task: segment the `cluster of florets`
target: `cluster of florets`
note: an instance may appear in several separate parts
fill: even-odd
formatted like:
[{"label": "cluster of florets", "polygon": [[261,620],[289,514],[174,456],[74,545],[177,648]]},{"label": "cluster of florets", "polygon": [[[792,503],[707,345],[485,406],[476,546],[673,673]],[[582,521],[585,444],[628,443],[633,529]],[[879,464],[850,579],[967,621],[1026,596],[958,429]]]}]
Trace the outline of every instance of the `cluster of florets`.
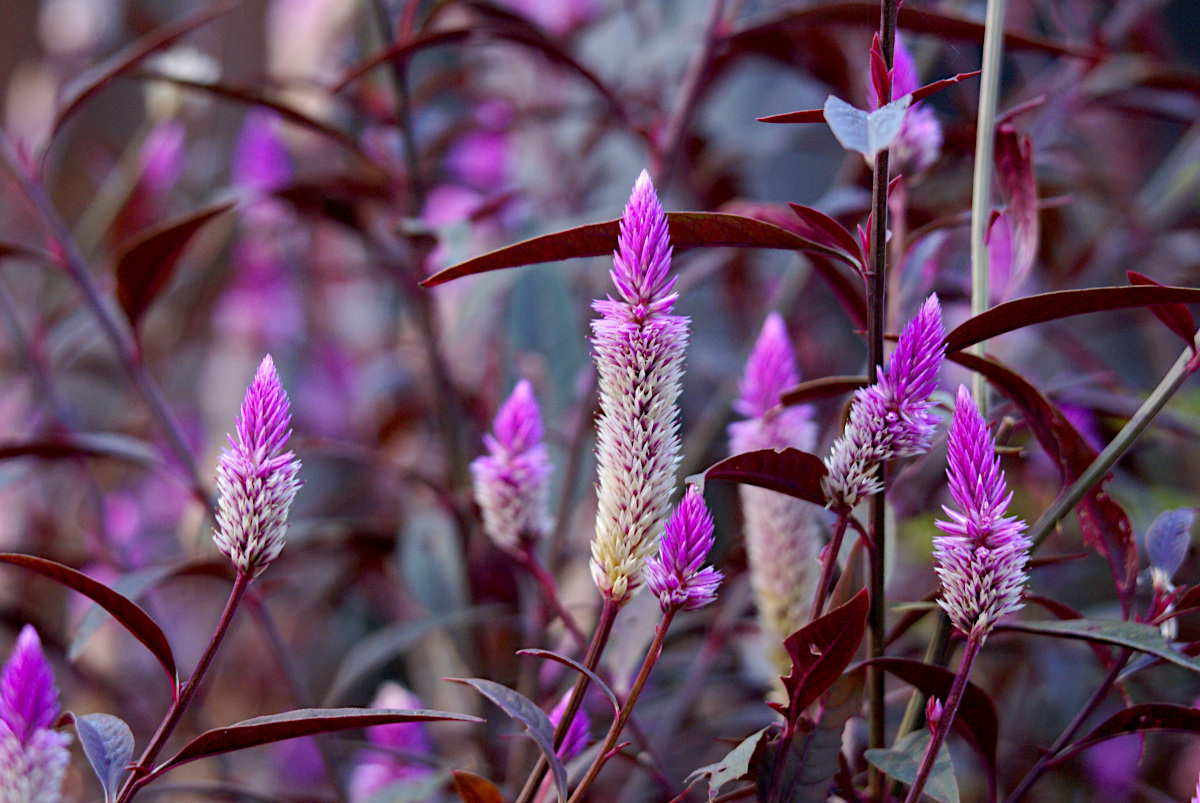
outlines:
[{"label": "cluster of florets", "polygon": [[50,667],[43,654],[37,633],[31,625],[24,625],[7,662],[0,673],[0,801],[7,803],[58,803],[70,756],[70,736],[53,730],[59,715],[58,694]]},{"label": "cluster of florets", "polygon": [[714,542],[714,524],[703,498],[694,485],[690,487],[668,522],[661,540],[660,552],[646,560],[645,575],[648,589],[657,596],[664,612],[671,610],[693,610],[706,606],[715,600],[722,574],[712,567],[701,568]]}]

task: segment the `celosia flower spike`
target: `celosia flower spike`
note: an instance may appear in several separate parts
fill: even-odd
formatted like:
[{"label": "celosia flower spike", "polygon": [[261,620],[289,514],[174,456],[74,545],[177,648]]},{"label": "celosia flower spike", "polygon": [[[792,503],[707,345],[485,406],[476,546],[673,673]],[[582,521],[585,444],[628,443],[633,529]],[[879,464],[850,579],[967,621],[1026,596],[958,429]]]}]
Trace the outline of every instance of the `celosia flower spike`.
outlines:
[{"label": "celosia flower spike", "polygon": [[522,379],[498,411],[494,423],[494,435],[484,435],[484,441],[489,453],[472,461],[475,497],[483,515],[485,533],[500,547],[509,550],[519,550],[522,544],[543,537],[546,528],[548,482],[553,469],[543,439],[540,410],[529,382]]},{"label": "celosia flower spike", "polygon": [[592,547],[592,574],[603,596],[622,605],[640,585],[644,560],[655,552],[669,510],[680,446],[677,400],[680,394],[688,327],[688,318],[669,314],[674,301],[673,280],[667,278],[671,255],[666,219],[646,172],[641,173],[623,217],[612,276],[621,299],[599,300],[592,305],[603,316],[591,322],[600,400],[597,441],[598,477],[596,531]]},{"label": "celosia flower spike", "polygon": [[297,477],[301,465],[292,453],[282,451],[290,434],[290,414],[289,403],[269,355],[263,359],[246,393],[236,425],[237,439],[229,438],[230,448],[222,450],[217,469],[218,508],[213,536],[218,548],[231,559],[239,572],[256,577],[278,556],[284,545],[289,509],[301,484]]},{"label": "celosia flower spike", "polygon": [[61,798],[61,788],[70,758],[70,736],[51,729],[59,716],[58,695],[51,669],[43,654],[37,633],[31,625],[24,625],[7,662],[0,672],[0,800],[4,803],[57,803]]},{"label": "celosia flower spike", "polygon": [[667,524],[663,535],[659,554],[648,559],[645,568],[647,586],[659,599],[664,612],[675,609],[694,610],[714,602],[723,574],[711,567],[701,568],[713,544],[714,522],[699,491],[694,486],[690,487]]},{"label": "celosia flower spike", "polygon": [[967,389],[960,386],[948,442],[948,474],[951,496],[958,510],[943,507],[950,520],[935,523],[945,534],[934,538],[936,570],[942,582],[943,594],[939,602],[954,624],[965,634],[976,630],[985,637],[999,618],[1022,607],[1021,595],[1027,579],[1026,571],[1031,543],[1025,534],[1026,524],[1014,517],[1005,516],[1011,498],[986,424]]}]

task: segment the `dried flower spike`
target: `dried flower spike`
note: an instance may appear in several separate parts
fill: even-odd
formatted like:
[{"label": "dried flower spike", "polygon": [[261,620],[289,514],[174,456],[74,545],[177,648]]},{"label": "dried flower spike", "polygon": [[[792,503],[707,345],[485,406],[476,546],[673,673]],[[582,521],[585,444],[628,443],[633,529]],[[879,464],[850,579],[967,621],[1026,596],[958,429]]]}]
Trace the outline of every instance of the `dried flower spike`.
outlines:
[{"label": "dried flower spike", "polygon": [[960,385],[948,441],[948,476],[951,495],[958,510],[942,507],[951,520],[935,523],[946,534],[934,537],[934,554],[937,573],[942,582],[943,594],[939,602],[957,628],[968,634],[975,630],[985,637],[1000,617],[1022,607],[1021,594],[1027,579],[1026,571],[1031,543],[1025,534],[1026,524],[1014,517],[1005,516],[1012,495],[1007,489],[992,437],[968,390]]},{"label": "dried flower spike", "polygon": [[[739,487],[750,571],[762,628],[771,642],[777,646],[775,657],[785,673],[791,663],[781,646],[786,637],[807,623],[818,576],[817,555],[821,547],[820,507],[767,489],[743,485]],[[809,406],[780,407],[783,392],[800,381],[795,358],[782,316],[773,312],[767,319],[747,362],[734,408],[750,419],[733,423],[728,427],[731,454],[767,449],[794,448],[812,452],[817,435]]]},{"label": "dried flower spike", "polygon": [[263,359],[246,393],[236,427],[237,439],[230,437],[230,448],[223,450],[218,462],[217,483],[219,496],[214,539],[220,551],[230,557],[238,571],[252,577],[259,575],[279,554],[284,544],[289,509],[301,482],[296,478],[301,465],[292,453],[282,451],[290,434],[289,403],[269,355]]},{"label": "dried flower spike", "polygon": [[825,461],[828,473],[821,483],[831,505],[853,507],[858,501],[879,491],[882,485],[877,472],[882,463],[893,458],[917,456],[929,451],[938,419],[931,411],[930,395],[935,389],[945,349],[940,307],[936,295],[931,295],[902,332],[886,373],[879,367],[876,383],[856,392],[845,429]]},{"label": "dried flower spike", "polygon": [[668,277],[671,253],[666,218],[646,172],[642,171],[623,216],[611,275],[620,298],[594,301],[593,306],[602,316],[591,323],[599,382],[600,412],[597,423],[598,503],[591,566],[593,577],[604,597],[620,605],[640,586],[644,560],[655,552],[670,505],[680,447],[677,399],[680,394],[689,319],[669,314],[677,295],[672,292],[675,279]]},{"label": "dried flower spike", "polygon": [[647,586],[659,599],[663,612],[675,609],[694,610],[714,602],[723,574],[711,567],[701,568],[713,544],[714,522],[699,491],[694,486],[690,487],[668,522],[662,540],[659,554],[648,558],[645,569]]},{"label": "dried flower spike", "polygon": [[31,625],[24,625],[7,662],[0,672],[0,800],[4,803],[57,803],[61,798],[61,788],[70,758],[70,736],[52,729],[59,715],[58,694],[50,667],[43,654],[37,633]]},{"label": "dried flower spike", "polygon": [[482,512],[485,532],[499,547],[512,551],[543,536],[546,528],[548,482],[553,468],[542,438],[542,426],[539,407],[529,382],[522,379],[498,411],[493,426],[493,435],[484,435],[484,441],[489,453],[471,462],[475,499]]}]

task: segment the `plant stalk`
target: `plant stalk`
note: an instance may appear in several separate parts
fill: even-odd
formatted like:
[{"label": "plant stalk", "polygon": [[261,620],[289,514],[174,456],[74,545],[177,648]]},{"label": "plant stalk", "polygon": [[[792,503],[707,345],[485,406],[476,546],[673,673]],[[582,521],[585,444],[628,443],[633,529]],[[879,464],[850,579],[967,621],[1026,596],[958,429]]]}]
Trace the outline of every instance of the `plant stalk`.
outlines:
[{"label": "plant stalk", "polygon": [[822,561],[822,570],[809,618],[809,622],[815,621],[822,613],[832,586],[833,569],[837,564],[837,559],[847,527],[850,515],[850,511],[843,506],[838,510],[837,517],[831,538]]}]

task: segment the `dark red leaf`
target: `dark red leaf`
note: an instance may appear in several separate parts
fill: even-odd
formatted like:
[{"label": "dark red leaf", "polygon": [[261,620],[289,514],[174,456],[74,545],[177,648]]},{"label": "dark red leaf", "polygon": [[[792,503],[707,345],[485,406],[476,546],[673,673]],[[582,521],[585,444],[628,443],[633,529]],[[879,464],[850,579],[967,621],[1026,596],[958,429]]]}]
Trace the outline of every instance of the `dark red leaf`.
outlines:
[{"label": "dark red leaf", "polygon": [[[1054,599],[1026,591],[1022,598],[1043,608],[1059,619],[1065,621],[1084,618],[1082,613],[1071,607]],[[1107,645],[1096,642],[1087,642],[1100,663],[1106,670],[1111,668],[1113,664],[1113,658],[1111,650]]]},{"label": "dark red leaf", "polygon": [[863,589],[844,605],[833,609],[789,636],[783,643],[792,664],[791,673],[782,679],[788,696],[787,704],[771,704],[786,718],[789,729],[794,730],[807,707],[824,693],[837,681],[853,658],[864,637],[869,604],[867,590]]},{"label": "dark red leaf", "polygon": [[801,222],[801,227],[796,230],[800,235],[835,250],[844,252],[846,261],[861,271],[865,270],[864,266],[865,262],[857,238],[831,217],[813,208],[789,202],[788,206]]},{"label": "dark red leaf", "polygon": [[790,447],[782,450],[766,449],[734,455],[715,464],[703,473],[706,479],[726,480],[768,489],[823,506],[828,501],[820,483],[827,471],[822,460],[814,455]]},{"label": "dark red leaf", "polygon": [[[1177,303],[1150,306],[1150,311],[1173,332],[1183,339],[1186,344],[1196,352],[1195,338],[1197,330],[1194,318],[1191,312],[1184,304]],[[1155,280],[1138,272],[1130,270],[1126,274],[1132,286],[1165,286]]]},{"label": "dark red leaf", "polygon": [[[431,287],[466,276],[501,269],[574,258],[610,255],[616,248],[619,231],[619,220],[611,220],[540,236],[496,250],[443,270],[422,282],[423,286]],[[772,224],[748,217],[725,213],[693,212],[675,212],[667,214],[671,243],[676,250],[698,247],[738,247],[812,251],[840,258],[840,253]]]},{"label": "dark red leaf", "polygon": [[[272,194],[294,206],[300,213],[327,218],[350,228],[362,229],[359,210],[364,201],[392,203],[395,195],[394,189],[385,176],[377,174],[334,174],[313,178],[298,180],[276,190]],[[430,247],[437,244],[430,232]]]},{"label": "dark red leaf", "polygon": [[614,710],[614,715],[619,713],[621,705],[616,695],[609,686],[594,672],[582,664],[570,658],[548,650],[530,648],[519,650],[517,654],[526,655],[531,655],[548,659],[560,663],[588,677],[592,684],[608,698]]},{"label": "dark red leaf", "polygon": [[1037,191],[1032,158],[1032,144],[1029,137],[1018,133],[1012,125],[1005,124],[998,127],[995,144],[995,163],[998,190],[1008,207],[1008,216],[1012,229],[1012,248],[1011,267],[1004,287],[997,287],[1001,298],[1008,297],[1011,291],[1020,286],[1032,268],[1037,253],[1039,238],[1039,215]]},{"label": "dark red leaf", "polygon": [[781,395],[781,404],[788,406],[800,404],[808,401],[851,392],[870,384],[864,376],[831,376],[804,382],[785,390]]},{"label": "dark red leaf", "polygon": [[[998,719],[994,704],[987,693],[973,683],[968,683],[953,726],[970,742],[984,761],[989,773],[989,783],[994,790],[997,763]],[[953,685],[955,674],[947,669],[913,660],[900,658],[882,657],[865,661],[864,665],[877,665],[925,694],[944,701]]]},{"label": "dark red leaf", "polygon": [[959,73],[954,76],[936,81],[919,88],[912,93],[912,103],[915,104],[963,80],[980,75],[980,71],[970,71],[972,72]]},{"label": "dark red leaf", "polygon": [[778,124],[800,124],[825,123],[824,109],[809,109],[755,118],[759,122]]},{"label": "dark red leaf", "polygon": [[173,685],[177,682],[177,671],[170,645],[163,631],[146,612],[131,600],[76,570],[54,561],[27,555],[11,553],[0,553],[0,562],[28,569],[51,579],[89,598],[107,611],[154,655],[166,671]]},{"label": "dark red leaf", "polygon": [[505,803],[499,789],[487,779],[469,772],[458,770],[452,772],[456,791],[463,803]]},{"label": "dark red leaf", "polygon": [[278,714],[255,718],[205,732],[189,743],[178,753],[155,770],[156,775],[185,763],[207,757],[290,739],[351,729],[410,722],[435,721],[483,722],[479,717],[432,710],[404,710],[361,708],[340,708],[336,709],[300,709]]},{"label": "dark red leaf", "polygon": [[20,442],[0,443],[0,460],[30,457],[45,459],[104,458],[122,461],[144,467],[154,466],[158,460],[156,451],[151,444],[123,435],[102,433],[98,434],[69,434],[57,435],[49,439]]},{"label": "dark red leaf", "polygon": [[115,267],[117,299],[132,325],[136,327],[143,314],[167,285],[184,250],[193,237],[212,219],[233,208],[234,203],[227,202],[199,210],[186,216],[168,221],[142,233],[131,243],[125,245]]},{"label": "dark red leaf", "polygon": [[107,85],[135,68],[148,57],[158,51],[171,46],[186,35],[241,5],[245,0],[226,0],[214,4],[173,24],[158,28],[77,77],[66,88],[52,130],[51,138],[60,131],[63,124],[86,102]]},{"label": "dark red leaf", "polygon": [[411,56],[429,48],[461,42],[469,39],[475,35],[475,29],[469,26],[460,28],[447,29],[429,33],[407,42],[394,43],[384,50],[374,54],[348,70],[338,82],[332,87],[331,92],[335,94],[343,91],[358,79],[382,65],[389,62],[403,66]]},{"label": "dark red leaf", "polygon": [[882,53],[878,32],[873,38],[870,50],[870,74],[877,101],[876,106],[882,105],[888,102],[891,97],[891,75]]},{"label": "dark red leaf", "polygon": [[947,353],[955,352],[996,336],[1028,326],[1081,314],[1170,303],[1200,303],[1200,289],[1170,286],[1136,286],[1132,287],[1101,287],[1077,290],[1058,291],[1029,296],[1001,304],[964,322],[947,335]]},{"label": "dark red leaf", "polygon": [[1085,552],[1075,552],[1070,553],[1047,555],[1035,555],[1030,558],[1029,568],[1033,569],[1081,560],[1089,557],[1089,553]]},{"label": "dark red leaf", "polygon": [[1191,587],[1186,591],[1176,600],[1174,613],[1177,615],[1190,610],[1200,607],[1200,585]]},{"label": "dark red leaf", "polygon": [[1200,709],[1163,703],[1150,703],[1132,706],[1116,713],[1098,726],[1083,739],[1071,746],[1064,754],[1064,758],[1099,743],[1118,736],[1151,731],[1168,731],[1200,734]]}]

